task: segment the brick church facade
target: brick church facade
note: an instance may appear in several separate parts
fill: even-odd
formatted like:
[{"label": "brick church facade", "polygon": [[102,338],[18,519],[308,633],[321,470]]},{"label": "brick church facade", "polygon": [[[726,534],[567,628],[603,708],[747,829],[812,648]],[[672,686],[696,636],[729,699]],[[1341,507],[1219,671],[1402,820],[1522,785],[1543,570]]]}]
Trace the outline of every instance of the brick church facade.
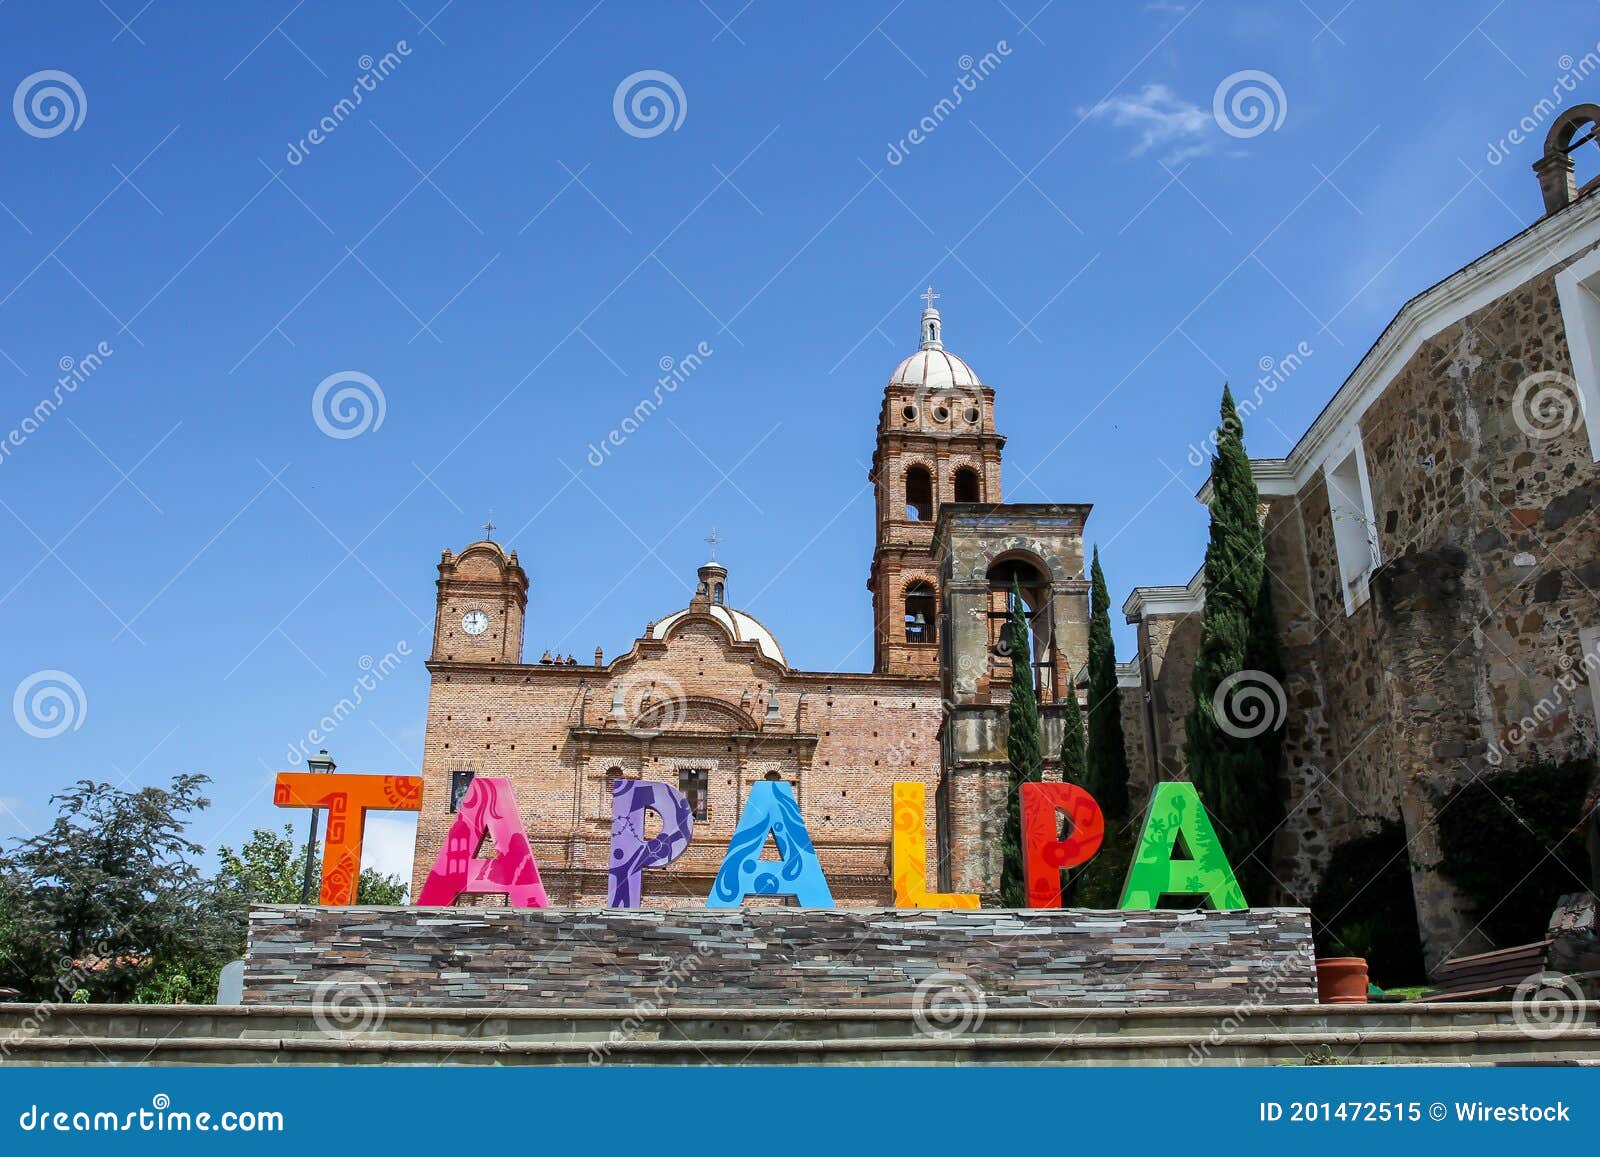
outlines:
[{"label": "brick church facade", "polygon": [[868,577],[875,629],[874,670],[861,674],[794,670],[770,629],[737,607],[737,583],[715,558],[703,565],[689,605],[651,624],[627,651],[608,662],[528,662],[521,649],[530,582],[516,555],[488,539],[442,554],[439,573],[423,772],[427,785],[417,835],[413,892],[432,864],[466,785],[475,774],[512,780],[531,844],[553,904],[591,906],[605,903],[613,777],[663,781],[683,791],[695,815],[695,839],[679,861],[647,878],[647,905],[702,905],[752,783],[775,778],[791,783],[839,906],[884,906],[890,904],[891,783],[916,779],[925,785],[937,883],[944,890],[977,892],[995,902],[999,875],[994,852],[1005,809],[1004,723],[1011,664],[994,653],[1014,581],[1021,589],[1036,641],[1032,664],[1046,726],[1046,751],[1059,751],[1059,692],[1086,661],[1088,607],[1081,538],[1088,505],[1002,505],[1002,437],[995,429],[995,394],[962,359],[944,349],[941,318],[929,291],[917,350],[898,365],[884,391],[872,464],[877,534]]}]

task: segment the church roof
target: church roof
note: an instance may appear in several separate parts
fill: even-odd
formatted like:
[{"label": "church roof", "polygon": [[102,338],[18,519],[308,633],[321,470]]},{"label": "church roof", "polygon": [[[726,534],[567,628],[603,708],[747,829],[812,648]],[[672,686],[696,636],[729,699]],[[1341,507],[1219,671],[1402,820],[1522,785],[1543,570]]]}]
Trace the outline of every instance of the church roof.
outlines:
[{"label": "church roof", "polygon": [[[783,653],[774,635],[763,624],[747,613],[720,605],[713,604],[706,608],[706,612],[723,624],[738,642],[757,642],[761,652],[771,659],[787,666]],[[660,640],[665,637],[673,625],[690,612],[686,608],[656,622],[650,636]]]},{"label": "church roof", "polygon": [[906,384],[937,389],[968,387],[980,384],[978,376],[962,358],[941,349],[922,349],[901,362],[892,375],[890,384]]}]

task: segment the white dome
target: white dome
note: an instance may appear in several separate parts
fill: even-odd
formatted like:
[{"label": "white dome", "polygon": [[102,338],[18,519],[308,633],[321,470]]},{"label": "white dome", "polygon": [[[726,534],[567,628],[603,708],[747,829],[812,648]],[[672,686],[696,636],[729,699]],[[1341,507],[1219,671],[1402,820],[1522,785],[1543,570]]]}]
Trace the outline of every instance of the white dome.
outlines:
[{"label": "white dome", "polygon": [[908,385],[932,390],[975,387],[981,384],[977,375],[963,359],[945,350],[942,341],[942,318],[932,303],[938,296],[930,285],[923,297],[927,304],[922,313],[919,350],[899,364],[890,379],[890,385]]},{"label": "white dome", "polygon": [[942,349],[925,348],[904,359],[893,373],[890,384],[904,384],[934,389],[972,387],[981,384],[978,376],[963,359]]},{"label": "white dome", "polygon": [[[782,650],[772,633],[756,619],[744,612],[714,604],[707,607],[707,613],[727,627],[738,642],[756,642],[763,654],[781,664],[787,666]],[[671,627],[690,612],[683,610],[671,615],[655,624],[650,637],[657,639],[665,638]]]}]

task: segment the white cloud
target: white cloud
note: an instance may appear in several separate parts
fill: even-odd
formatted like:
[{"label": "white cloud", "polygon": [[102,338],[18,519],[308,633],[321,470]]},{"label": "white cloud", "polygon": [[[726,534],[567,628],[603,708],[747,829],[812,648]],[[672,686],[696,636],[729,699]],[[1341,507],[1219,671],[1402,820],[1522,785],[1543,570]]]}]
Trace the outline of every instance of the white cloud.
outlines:
[{"label": "white cloud", "polygon": [[1220,134],[1211,112],[1180,97],[1162,84],[1152,83],[1133,93],[1120,94],[1107,99],[1081,114],[1088,118],[1106,120],[1114,127],[1138,134],[1130,155],[1140,156],[1158,149],[1163,150],[1162,160],[1169,166],[1208,152],[1219,142]]},{"label": "white cloud", "polygon": [[363,841],[362,868],[374,868],[386,874],[398,876],[409,885],[412,876],[417,818],[416,813],[369,813],[366,824]]}]

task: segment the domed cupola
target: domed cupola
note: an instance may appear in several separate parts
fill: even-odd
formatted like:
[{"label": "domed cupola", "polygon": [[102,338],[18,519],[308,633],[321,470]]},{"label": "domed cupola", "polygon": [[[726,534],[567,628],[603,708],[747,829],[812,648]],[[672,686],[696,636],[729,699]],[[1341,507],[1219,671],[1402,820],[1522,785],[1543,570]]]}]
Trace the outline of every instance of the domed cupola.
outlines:
[{"label": "domed cupola", "polygon": [[737,642],[754,642],[764,656],[786,666],[786,659],[773,633],[750,614],[726,606],[727,569],[713,558],[697,570],[698,584],[689,606],[654,623],[649,635],[657,640],[666,638],[674,626],[691,613],[707,615],[719,622]]},{"label": "domed cupola", "polygon": [[942,339],[942,318],[932,302],[939,296],[931,287],[922,295],[926,304],[921,318],[921,339],[918,351],[901,362],[891,376],[890,385],[906,385],[934,389],[975,387],[982,384],[975,371],[961,358],[945,350]]}]

